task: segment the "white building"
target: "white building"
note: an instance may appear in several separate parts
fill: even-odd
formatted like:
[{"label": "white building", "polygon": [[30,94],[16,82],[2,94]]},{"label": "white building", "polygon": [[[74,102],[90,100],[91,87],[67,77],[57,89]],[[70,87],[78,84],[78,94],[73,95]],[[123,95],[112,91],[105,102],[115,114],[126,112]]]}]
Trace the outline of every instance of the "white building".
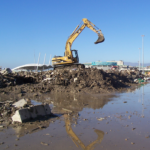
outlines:
[{"label": "white building", "polygon": [[118,66],[119,65],[120,67],[120,65],[124,65],[124,62],[121,60],[117,61],[114,60],[110,61],[106,61],[109,62],[116,62]]}]

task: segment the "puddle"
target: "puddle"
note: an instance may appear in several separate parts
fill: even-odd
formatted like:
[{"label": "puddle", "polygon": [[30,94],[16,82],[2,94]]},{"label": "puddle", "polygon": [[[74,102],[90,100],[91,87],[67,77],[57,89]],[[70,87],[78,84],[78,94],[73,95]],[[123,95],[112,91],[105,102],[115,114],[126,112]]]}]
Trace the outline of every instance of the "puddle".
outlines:
[{"label": "puddle", "polygon": [[43,103],[39,102],[38,102],[34,100],[31,100],[31,104],[35,105],[39,105]]},{"label": "puddle", "polygon": [[[45,122],[46,128],[33,130],[37,128],[29,124],[28,130],[29,129],[34,132],[24,132],[26,130],[24,126],[19,129],[8,128],[0,133],[0,143],[5,142],[0,145],[0,149],[23,149],[21,150],[30,149],[35,150],[48,149],[63,150],[70,149],[77,150],[75,149],[84,150],[97,150],[101,149],[108,150],[116,150],[120,149],[124,150],[129,149],[133,150],[142,149],[149,150],[150,144],[150,132],[149,128],[150,122],[150,94],[149,92],[150,84],[148,84],[137,88],[138,89],[133,90],[129,89],[125,92],[121,93],[105,95],[90,95],[86,94],[80,95],[75,95],[57,94],[45,95],[41,98],[47,103],[51,104],[52,112],[55,113],[61,114],[63,115],[50,122]],[[35,101],[37,100],[32,100],[32,104],[36,105],[42,103]],[[22,134],[23,131],[22,136],[17,136]]]}]

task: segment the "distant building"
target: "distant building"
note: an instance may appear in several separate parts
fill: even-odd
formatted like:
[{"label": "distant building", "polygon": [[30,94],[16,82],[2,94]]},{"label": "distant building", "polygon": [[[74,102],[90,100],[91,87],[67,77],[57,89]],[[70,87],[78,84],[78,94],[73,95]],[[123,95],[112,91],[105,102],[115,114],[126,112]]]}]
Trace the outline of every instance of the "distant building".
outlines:
[{"label": "distant building", "polygon": [[[84,63],[86,66],[89,66],[89,67],[93,65],[96,65],[96,64],[103,65],[103,66],[106,65],[107,66],[111,64],[112,65],[114,64],[119,66],[124,66],[124,61],[120,60],[119,61],[112,60],[112,61],[106,61],[107,62],[95,61],[95,62],[87,62],[87,63]],[[116,64],[116,63],[118,63]],[[112,63],[112,64],[111,63]]]},{"label": "distant building", "polygon": [[117,62],[103,62],[97,61],[99,62],[92,62],[92,65],[95,66],[117,66]]},{"label": "distant building", "polygon": [[86,63],[84,63],[85,67],[87,68],[92,66],[92,63],[90,62]]},{"label": "distant building", "polygon": [[113,61],[109,61],[103,62],[99,61],[84,63],[84,64],[86,68],[91,67],[89,68],[94,68],[106,70],[111,69],[112,66],[124,66],[124,62],[122,60],[118,61],[112,60]]},{"label": "distant building", "polygon": [[116,62],[118,66],[123,66],[124,64],[125,63],[121,60],[117,61],[114,60],[110,61],[106,61],[109,62]]},{"label": "distant building", "polygon": [[51,65],[35,64],[27,64],[25,65],[19,66],[15,68],[12,69],[12,71],[21,70],[34,71],[35,71],[38,70],[36,71],[40,70],[40,71],[53,68]]}]

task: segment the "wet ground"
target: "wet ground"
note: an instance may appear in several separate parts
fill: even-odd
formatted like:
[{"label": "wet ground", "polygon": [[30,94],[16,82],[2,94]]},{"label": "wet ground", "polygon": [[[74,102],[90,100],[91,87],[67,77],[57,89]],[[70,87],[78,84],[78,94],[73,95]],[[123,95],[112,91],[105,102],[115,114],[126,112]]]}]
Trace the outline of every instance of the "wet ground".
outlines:
[{"label": "wet ground", "polygon": [[97,94],[93,95],[83,94],[75,94],[71,95],[62,93],[58,94],[52,93],[50,95],[46,94],[32,101],[33,104],[38,104],[43,101],[49,103],[53,113],[58,115],[45,121],[44,127],[39,127],[40,120],[37,121],[37,124],[33,123],[27,123],[21,126],[11,127],[4,129],[0,126],[0,149],[8,149],[37,150],[46,149],[63,150],[70,149],[77,150],[75,149],[86,150],[97,150],[101,149],[108,150],[141,150],[139,149],[150,150],[150,108],[149,110],[150,102],[150,95],[149,91],[150,87],[150,83],[139,87],[134,90],[128,89],[124,93],[104,94]]}]

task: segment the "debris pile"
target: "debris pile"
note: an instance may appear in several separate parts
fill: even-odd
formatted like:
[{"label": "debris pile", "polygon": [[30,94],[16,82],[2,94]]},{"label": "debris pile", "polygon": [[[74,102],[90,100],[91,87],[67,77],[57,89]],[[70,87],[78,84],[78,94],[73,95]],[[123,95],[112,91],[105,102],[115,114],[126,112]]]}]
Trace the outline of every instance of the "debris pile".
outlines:
[{"label": "debris pile", "polygon": [[[59,92],[78,92],[82,91],[91,92],[101,93],[102,92],[110,92],[116,90],[118,90],[136,83],[133,81],[140,76],[140,72],[138,71],[126,71],[108,70],[106,73],[105,71],[94,68],[84,68],[76,69],[78,68],[74,68],[72,69],[68,69],[52,70],[44,72],[27,72],[11,73],[3,75],[4,74],[0,74],[0,86],[4,89],[0,89],[0,93],[1,92],[7,91],[5,92],[7,93],[14,90],[16,93],[17,89],[21,91],[17,93],[35,93],[37,96],[37,93],[42,93],[54,91]],[[20,86],[17,88],[17,85],[22,85],[21,84],[24,86],[21,90]],[[29,84],[24,84],[27,83]],[[8,88],[11,87],[13,88]]]},{"label": "debris pile", "polygon": [[0,102],[0,122],[5,122],[5,121],[10,124],[12,123],[10,122],[20,122],[20,123],[31,120],[32,119],[36,119],[42,116],[42,117],[44,116],[51,115],[51,111],[49,105],[47,104],[36,105],[32,105],[30,99],[22,99],[18,101],[14,103],[15,102],[11,101]]},{"label": "debris pile", "polygon": [[4,75],[12,73],[11,69],[9,68],[5,68],[4,70],[0,70],[0,73]]},{"label": "debris pile", "polygon": [[7,118],[10,118],[12,113],[16,112],[15,111],[15,108],[13,107],[12,106],[13,101],[6,101],[4,102],[0,102],[0,122],[2,122],[6,121],[6,117],[8,120],[7,121],[8,123],[12,121],[11,120]]},{"label": "debris pile", "polygon": [[121,70],[122,69],[118,70],[123,74],[127,76],[129,78],[135,79],[136,78],[140,77],[141,75],[140,71],[135,69],[127,70],[129,69]]},{"label": "debris pile", "polygon": [[78,69],[74,68],[76,69],[66,70],[57,70],[49,72],[45,75],[45,77],[41,83],[43,83],[44,87],[49,86],[47,87],[51,87],[51,89],[56,89],[56,91],[74,91],[89,90],[91,91],[92,90],[96,92],[107,91],[117,90],[121,88],[126,87],[134,83],[134,79],[131,75],[130,78],[128,75],[118,71],[111,71],[111,70],[107,72],[94,68]]},{"label": "debris pile", "polygon": [[27,76],[23,74],[16,73],[12,73],[10,69],[9,71],[8,67],[6,70],[2,70],[0,73],[0,88],[1,88],[9,86],[19,85],[27,83],[32,83],[34,82],[34,78],[30,76],[30,77]]}]

